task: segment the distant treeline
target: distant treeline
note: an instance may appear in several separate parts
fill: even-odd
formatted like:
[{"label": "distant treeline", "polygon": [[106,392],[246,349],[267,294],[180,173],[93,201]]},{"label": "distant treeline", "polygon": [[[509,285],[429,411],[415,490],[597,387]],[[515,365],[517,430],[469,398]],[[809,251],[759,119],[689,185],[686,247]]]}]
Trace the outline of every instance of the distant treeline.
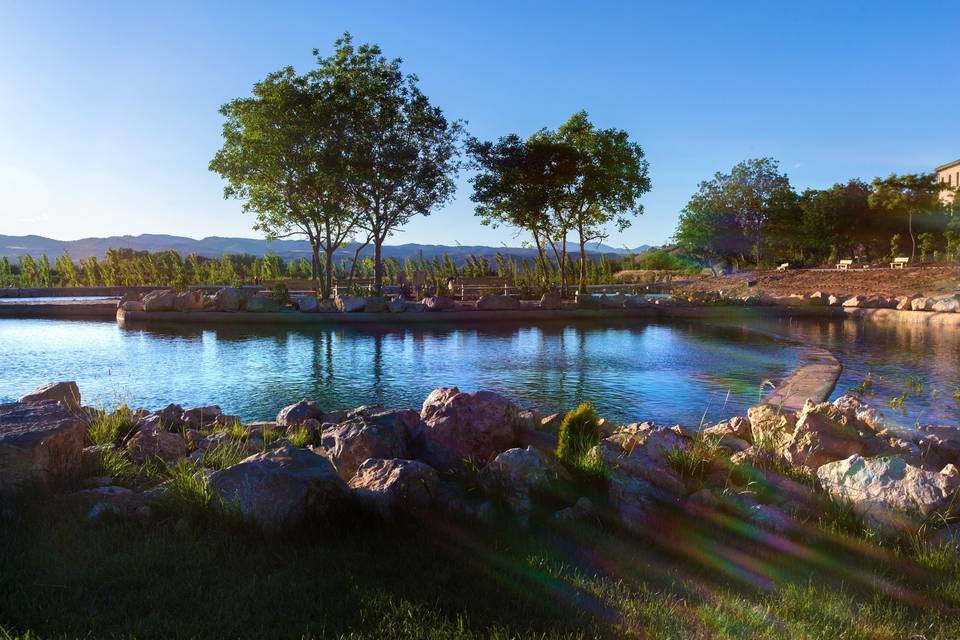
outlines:
[{"label": "distant treeline", "polygon": [[[47,254],[36,258],[27,254],[12,264],[7,257],[0,258],[0,286],[28,288],[93,286],[166,286],[183,289],[190,285],[232,285],[268,283],[292,279],[310,279],[312,272],[311,263],[305,258],[286,260],[274,255],[259,256],[226,254],[218,259],[191,254],[185,258],[175,251],[149,252],[126,249],[109,249],[102,261],[92,256],[75,262],[67,252],[51,262]],[[449,279],[461,277],[500,277],[510,279],[515,285],[535,289],[560,280],[558,270],[549,262],[545,273],[540,261],[499,253],[492,259],[471,254],[460,264],[447,254],[432,259],[408,258],[402,261],[392,257],[383,259],[384,279],[386,283],[415,282],[419,277],[428,287],[443,287]],[[374,258],[360,256],[333,264],[333,281],[346,286],[374,277]],[[613,281],[613,274],[625,266],[621,260],[601,256],[597,259],[588,259],[586,269],[591,283],[598,284]],[[567,260],[567,277],[579,272],[579,261]]]}]

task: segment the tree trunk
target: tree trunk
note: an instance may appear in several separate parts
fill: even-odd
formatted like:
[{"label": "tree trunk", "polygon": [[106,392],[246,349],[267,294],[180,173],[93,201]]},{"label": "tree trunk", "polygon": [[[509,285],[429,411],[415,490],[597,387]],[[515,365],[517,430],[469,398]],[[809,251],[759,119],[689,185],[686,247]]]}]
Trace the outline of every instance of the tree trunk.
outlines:
[{"label": "tree trunk", "polygon": [[912,246],[911,258],[911,262],[915,260],[916,246],[916,242],[913,231],[912,226],[912,211],[908,213],[908,228],[910,235]]},{"label": "tree trunk", "polygon": [[382,294],[383,268],[381,252],[383,239],[379,237],[374,238],[375,245],[374,258],[375,262],[374,267],[374,294],[378,296]]},{"label": "tree trunk", "polygon": [[536,246],[542,270],[543,270],[543,283],[545,290],[548,286],[548,273],[546,257],[539,235],[535,230],[532,233]]},{"label": "tree trunk", "polygon": [[325,248],[325,255],[324,260],[325,268],[323,292],[323,299],[329,299],[332,293],[333,287],[333,255],[336,250],[336,247],[332,247],[328,244]]},{"label": "tree trunk", "polygon": [[320,248],[316,238],[311,237],[310,241],[312,254],[312,280],[314,292],[315,293],[319,292],[318,271],[320,262],[319,255]]},{"label": "tree trunk", "polygon": [[586,293],[587,280],[585,240],[582,229],[579,229],[579,254],[580,258],[578,292],[584,294]]}]

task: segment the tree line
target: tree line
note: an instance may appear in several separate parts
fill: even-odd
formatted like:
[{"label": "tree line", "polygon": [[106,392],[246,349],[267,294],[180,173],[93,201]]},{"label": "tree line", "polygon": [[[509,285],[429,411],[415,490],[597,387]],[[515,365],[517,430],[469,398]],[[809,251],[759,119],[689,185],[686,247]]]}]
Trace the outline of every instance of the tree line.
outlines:
[{"label": "tree line", "polygon": [[856,178],[824,189],[808,189],[797,194],[774,158],[759,158],[739,163],[728,173],[721,172],[701,183],[680,216],[674,237],[677,247],[713,267],[727,269],[748,266],[769,266],[785,262],[809,265],[833,264],[841,258],[875,262],[905,255],[919,261],[960,259],[960,192],[949,205],[939,196],[946,187],[931,173],[891,175],[874,179],[868,183]]},{"label": "tree line", "polygon": [[[300,75],[290,66],[273,73],[254,85],[252,95],[223,104],[223,143],[209,167],[226,180],[225,197],[240,199],[244,211],[255,215],[255,228],[270,238],[301,236],[309,241],[312,250],[311,273],[321,297],[330,296],[335,276],[334,253],[348,241],[359,242],[357,252],[372,243],[374,287],[380,291],[388,268],[381,251],[383,243],[415,216],[426,215],[453,198],[456,176],[465,165],[478,170],[473,182],[476,213],[486,225],[507,225],[530,234],[537,250],[536,266],[530,268],[540,287],[567,286],[572,263],[580,286],[585,286],[599,267],[586,257],[587,243],[604,238],[608,224],[623,230],[642,209],[637,200],[651,188],[643,150],[621,130],[596,128],[581,111],[555,131],[543,129],[526,139],[514,134],[487,143],[466,135],[462,120],[450,120],[421,92],[416,76],[402,73],[400,59],[387,59],[377,45],[354,45],[349,33],[335,41],[333,54],[325,58],[315,49],[316,67]],[[567,237],[575,235],[580,259],[570,258]]]}]

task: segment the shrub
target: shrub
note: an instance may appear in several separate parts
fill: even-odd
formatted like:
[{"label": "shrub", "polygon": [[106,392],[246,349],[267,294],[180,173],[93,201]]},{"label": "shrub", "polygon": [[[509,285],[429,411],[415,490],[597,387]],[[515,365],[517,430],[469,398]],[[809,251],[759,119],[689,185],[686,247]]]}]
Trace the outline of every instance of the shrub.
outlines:
[{"label": "shrub", "polygon": [[602,459],[598,455],[590,453],[592,448],[601,440],[600,422],[593,405],[589,403],[582,403],[574,410],[567,413],[562,422],[559,431],[556,455],[560,462],[574,469],[578,469],[590,475],[603,476],[605,472]]},{"label": "shrub", "polygon": [[88,436],[91,443],[95,445],[110,444],[118,441],[130,433],[136,424],[129,406],[122,404],[112,412],[104,411],[99,411],[90,423],[88,430]]},{"label": "shrub", "polygon": [[310,445],[315,445],[319,444],[316,440],[314,433],[304,425],[300,425],[289,432],[287,437],[292,445],[296,447],[304,448]]}]

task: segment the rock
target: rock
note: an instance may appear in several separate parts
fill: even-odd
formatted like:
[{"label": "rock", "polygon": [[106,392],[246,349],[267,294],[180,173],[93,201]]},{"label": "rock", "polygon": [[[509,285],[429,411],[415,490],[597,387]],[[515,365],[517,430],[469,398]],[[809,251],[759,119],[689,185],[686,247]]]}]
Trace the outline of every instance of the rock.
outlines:
[{"label": "rock", "polygon": [[894,299],[896,304],[895,308],[898,310],[911,310],[914,297],[910,296],[899,296]]},{"label": "rock", "polygon": [[481,296],[477,303],[477,311],[514,311],[520,308],[520,301],[512,296]]},{"label": "rock", "polygon": [[125,312],[140,312],[144,311],[143,305],[141,301],[137,301],[131,300],[122,303],[119,307],[121,309]]},{"label": "rock", "polygon": [[242,516],[253,521],[264,531],[276,531],[303,521],[309,515],[321,515],[326,513],[347,494],[347,487],[327,458],[308,449],[285,446],[250,456],[237,464],[212,474],[209,479],[210,487],[224,504],[237,508]]},{"label": "rock", "polygon": [[162,409],[153,414],[158,416],[164,428],[168,430],[174,430],[178,428],[182,425],[182,418],[184,411],[180,405],[171,403]]},{"label": "rock", "polygon": [[256,294],[246,301],[246,309],[248,312],[263,313],[274,313],[280,311],[280,305],[277,300],[270,296],[261,294]]},{"label": "rock", "polygon": [[364,461],[370,458],[409,458],[407,443],[419,423],[419,416],[414,410],[370,410],[352,414],[349,419],[341,423],[324,425],[321,437],[321,445],[328,454],[341,477],[350,481]]},{"label": "rock", "polygon": [[276,418],[276,423],[278,427],[285,429],[298,425],[309,419],[324,421],[324,413],[316,403],[310,400],[304,399],[294,404],[289,405],[280,410]]},{"label": "rock", "polygon": [[115,450],[116,446],[112,443],[88,446],[83,448],[81,454],[81,465],[80,474],[83,478],[100,474],[104,471],[102,463],[103,456],[108,452]]},{"label": "rock", "polygon": [[559,292],[550,291],[543,294],[539,302],[539,308],[543,310],[558,310],[562,309],[562,298]]},{"label": "rock", "polygon": [[798,415],[795,429],[790,440],[782,446],[781,451],[785,459],[793,465],[802,465],[814,470],[827,463],[844,459],[854,454],[866,454],[871,451],[871,440],[876,440],[872,433],[864,433],[864,426],[828,402],[817,404],[808,401]]},{"label": "rock", "polygon": [[830,295],[827,304],[830,306],[841,306],[847,301],[848,297],[841,295]]},{"label": "rock", "polygon": [[647,492],[647,497],[654,496],[663,499],[684,494],[686,490],[685,481],[671,468],[668,457],[672,450],[688,448],[692,442],[692,438],[685,434],[681,428],[656,426],[649,423],[636,423],[619,428],[610,436],[600,442],[597,449],[611,477],[620,476],[643,480],[650,486],[640,488]]},{"label": "rock", "polygon": [[796,416],[791,412],[784,412],[774,407],[767,405],[759,405],[748,410],[748,419],[750,423],[751,435],[750,442],[759,447],[770,449],[777,449],[790,439],[796,427]]},{"label": "rock", "polygon": [[960,482],[960,478],[922,469],[912,465],[899,457],[864,458],[858,455],[853,455],[848,458],[821,466],[816,472],[823,488],[836,498],[850,501],[856,511],[870,524],[886,532],[908,531],[927,515],[952,508],[955,495]]},{"label": "rock", "polygon": [[401,313],[406,312],[407,302],[401,298],[390,300],[387,304],[387,310],[391,313]]},{"label": "rock", "polygon": [[21,398],[18,402],[25,403],[37,403],[47,401],[56,401],[62,403],[68,410],[76,410],[80,408],[81,404],[81,395],[77,384],[73,381],[64,381],[62,382],[50,383],[38,387]]},{"label": "rock", "polygon": [[438,475],[435,469],[426,464],[415,460],[369,458],[362,463],[348,483],[356,497],[372,505],[383,517],[391,518],[401,513],[408,514],[419,514],[427,511],[433,503],[437,493]]},{"label": "rock", "polygon": [[649,299],[648,299],[642,295],[635,295],[631,296],[627,296],[624,301],[624,307],[634,309],[646,308],[651,306]]},{"label": "rock", "polygon": [[295,300],[298,310],[303,313],[315,313],[319,311],[319,304],[318,299],[314,296],[303,296]]},{"label": "rock", "polygon": [[911,302],[911,309],[915,311],[933,311],[934,299],[922,296],[913,299]]},{"label": "rock", "polygon": [[721,437],[732,436],[752,444],[752,430],[750,421],[747,417],[737,416],[725,421],[704,429],[704,433]]},{"label": "rock", "polygon": [[531,513],[533,493],[546,491],[553,482],[566,473],[556,462],[537,449],[529,446],[525,449],[513,448],[499,454],[482,469],[481,476],[481,484],[487,494],[501,498],[509,509],[524,519]]},{"label": "rock", "polygon": [[450,298],[445,296],[435,296],[422,299],[422,303],[427,311],[439,312],[440,311],[447,311],[453,309],[455,305],[454,301]]},{"label": "rock", "polygon": [[133,462],[142,463],[157,459],[171,464],[187,455],[187,447],[182,437],[178,434],[162,430],[149,425],[141,426],[127,443],[127,450]]},{"label": "rock", "polygon": [[199,446],[206,436],[199,430],[188,428],[183,433],[183,437],[189,451],[194,451],[199,448]]},{"label": "rock", "polygon": [[960,312],[960,294],[955,294],[955,295],[936,297],[932,305],[932,311],[938,312],[955,313]]},{"label": "rock", "polygon": [[205,436],[198,441],[196,447],[198,451],[206,451],[221,446],[229,445],[233,443],[233,440],[229,434],[221,431],[218,431]]},{"label": "rock", "polygon": [[84,423],[59,402],[48,401],[37,403],[20,403],[0,404],[0,493],[13,492],[33,482],[53,486],[65,485],[75,480],[80,474],[85,431]]},{"label": "rock", "polygon": [[385,298],[381,296],[369,296],[364,299],[364,312],[371,313],[380,313],[387,312],[387,303]]},{"label": "rock", "polygon": [[422,458],[440,471],[460,466],[467,459],[482,464],[492,459],[499,453],[513,446],[515,439],[514,419],[518,410],[509,400],[498,394],[487,391],[478,391],[474,393],[462,393],[455,387],[435,389],[425,400],[420,414],[423,422],[419,431],[418,440],[423,450]]},{"label": "rock", "polygon": [[223,415],[220,407],[216,405],[209,405],[211,406],[200,407],[189,409],[184,411],[181,416],[181,424],[191,428],[207,428],[217,424],[221,416]]},{"label": "rock", "polygon": [[760,527],[767,530],[779,533],[784,533],[791,529],[793,525],[792,519],[780,509],[774,506],[765,504],[756,504],[749,507],[746,511],[745,515],[754,523]]},{"label": "rock", "polygon": [[112,515],[141,518],[148,513],[141,510],[145,508],[150,509],[147,505],[148,500],[142,495],[124,487],[107,485],[101,487],[77,491],[74,495],[91,506],[87,516],[89,520],[94,521],[99,520],[107,515]]},{"label": "rock", "polygon": [[876,308],[878,301],[876,297],[870,297],[859,295],[850,298],[843,302],[842,306],[846,308]]},{"label": "rock", "polygon": [[568,523],[581,521],[586,519],[591,516],[594,510],[593,504],[587,497],[579,497],[574,505],[558,511],[552,515],[555,521]]},{"label": "rock", "polygon": [[818,300],[825,301],[829,298],[829,294],[827,294],[821,291],[817,291],[809,295],[809,299],[814,300]]},{"label": "rock", "polygon": [[202,292],[190,290],[185,292],[181,293],[176,296],[175,305],[176,309],[183,312],[196,311],[203,311],[205,300]]},{"label": "rock", "polygon": [[147,312],[158,312],[173,311],[177,310],[177,295],[175,291],[171,290],[156,290],[148,293],[143,297],[142,302],[143,310]]},{"label": "rock", "polygon": [[212,299],[212,307],[215,311],[226,312],[234,312],[239,311],[246,299],[246,295],[241,290],[231,287],[225,287],[218,290],[214,295]]},{"label": "rock", "polygon": [[365,298],[353,296],[338,296],[334,299],[334,303],[338,311],[346,313],[363,312],[366,303]]}]

